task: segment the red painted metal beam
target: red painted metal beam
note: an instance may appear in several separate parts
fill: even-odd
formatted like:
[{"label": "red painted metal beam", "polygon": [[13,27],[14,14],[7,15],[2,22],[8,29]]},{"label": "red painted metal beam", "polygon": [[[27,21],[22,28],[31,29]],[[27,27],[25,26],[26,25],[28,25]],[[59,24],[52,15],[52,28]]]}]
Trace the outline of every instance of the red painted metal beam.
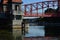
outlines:
[{"label": "red painted metal beam", "polygon": [[32,15],[32,4],[30,4],[30,15]]},{"label": "red painted metal beam", "polygon": [[[43,13],[42,17],[44,14],[44,9],[46,8],[47,9],[48,8],[58,6],[56,5],[55,4],[56,1],[43,1],[45,2],[40,2],[29,4],[24,5],[24,13],[25,15],[23,16],[38,16],[36,17],[41,16],[39,12],[37,12],[42,10],[42,15]],[[47,16],[46,15],[46,17],[47,17]]]},{"label": "red painted metal beam", "polygon": [[25,16],[27,12],[26,11],[26,6],[28,5],[24,5],[24,14]]}]

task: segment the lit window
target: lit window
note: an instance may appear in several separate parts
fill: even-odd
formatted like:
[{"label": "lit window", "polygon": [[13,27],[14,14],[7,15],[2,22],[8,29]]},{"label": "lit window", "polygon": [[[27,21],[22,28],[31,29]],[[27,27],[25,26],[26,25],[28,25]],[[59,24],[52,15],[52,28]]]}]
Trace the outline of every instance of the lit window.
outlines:
[{"label": "lit window", "polygon": [[6,5],[4,5],[3,7],[4,9],[4,13],[6,10]]}]

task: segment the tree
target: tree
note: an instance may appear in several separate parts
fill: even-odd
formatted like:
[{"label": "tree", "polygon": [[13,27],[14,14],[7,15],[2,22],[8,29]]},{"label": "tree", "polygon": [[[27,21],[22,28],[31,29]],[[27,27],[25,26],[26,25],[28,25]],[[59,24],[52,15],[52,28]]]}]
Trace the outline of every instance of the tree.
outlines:
[{"label": "tree", "polygon": [[55,9],[49,8],[45,10],[45,14],[54,14],[56,12]]}]

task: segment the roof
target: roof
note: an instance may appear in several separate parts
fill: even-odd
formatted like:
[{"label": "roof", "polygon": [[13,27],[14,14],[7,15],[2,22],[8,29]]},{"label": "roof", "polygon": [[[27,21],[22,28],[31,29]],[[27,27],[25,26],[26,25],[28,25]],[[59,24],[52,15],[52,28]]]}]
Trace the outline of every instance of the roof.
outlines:
[{"label": "roof", "polygon": [[8,0],[4,0],[3,3],[4,4],[5,4],[9,1]]},{"label": "roof", "polygon": [[[12,0],[12,2],[22,3],[21,2],[23,1],[21,0]],[[8,0],[4,0],[3,3],[3,4],[7,4]]]},{"label": "roof", "polygon": [[22,2],[22,0],[12,0],[12,2]]}]

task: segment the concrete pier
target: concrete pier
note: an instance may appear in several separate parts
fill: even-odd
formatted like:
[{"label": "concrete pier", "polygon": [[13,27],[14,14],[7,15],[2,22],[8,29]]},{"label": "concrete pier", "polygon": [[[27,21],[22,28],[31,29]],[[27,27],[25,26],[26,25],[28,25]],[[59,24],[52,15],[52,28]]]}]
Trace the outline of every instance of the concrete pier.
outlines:
[{"label": "concrete pier", "polygon": [[26,23],[25,26],[25,32],[28,33],[29,25],[29,23]]}]

